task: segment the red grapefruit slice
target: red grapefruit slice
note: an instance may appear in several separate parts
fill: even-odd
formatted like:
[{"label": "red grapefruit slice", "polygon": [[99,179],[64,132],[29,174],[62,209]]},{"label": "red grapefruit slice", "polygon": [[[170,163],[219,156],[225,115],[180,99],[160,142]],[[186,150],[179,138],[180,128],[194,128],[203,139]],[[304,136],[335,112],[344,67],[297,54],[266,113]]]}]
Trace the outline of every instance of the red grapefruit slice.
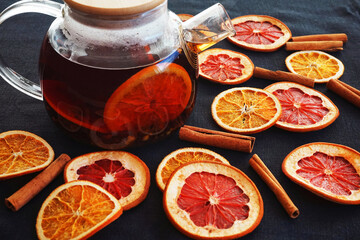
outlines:
[{"label": "red grapefruit slice", "polygon": [[286,82],[280,82],[269,85],[265,90],[271,92],[279,99],[282,110],[280,118],[275,125],[280,128],[290,131],[301,132],[305,132],[323,129],[333,123],[339,115],[339,111],[335,104],[330,99],[320,92],[296,83]]},{"label": "red grapefruit slice", "polygon": [[291,180],[305,188],[322,197],[331,201],[344,204],[360,204],[360,153],[346,146],[336,144],[319,142],[320,143],[310,143],[297,148],[287,155],[282,164],[282,170]]},{"label": "red grapefruit slice", "polygon": [[99,185],[108,191],[119,200],[124,210],[127,210],[141,203],[146,198],[150,184],[150,174],[148,168],[144,162],[134,155],[127,152],[119,151],[105,151],[86,154],[75,158],[65,166],[64,177],[66,182],[77,180],[85,180],[90,181]]},{"label": "red grapefruit slice", "polygon": [[200,53],[198,57],[199,61],[199,75],[211,81],[223,84],[239,84],[244,82],[251,78],[253,74],[254,69],[254,65],[250,59],[244,54],[229,50],[221,49],[215,48],[217,49],[210,49]]},{"label": "red grapefruit slice", "polygon": [[163,202],[165,211],[168,217],[175,227],[188,236],[197,239],[231,239],[243,236],[249,233],[255,229],[261,221],[263,214],[263,202],[260,194],[253,182],[242,172],[236,168],[222,163],[208,162],[193,162],[184,165],[176,170],[170,178],[164,192]]},{"label": "red grapefruit slice", "polygon": [[282,46],[290,39],[292,35],[290,30],[284,23],[277,19],[269,16],[261,15],[248,15],[234,18],[232,22],[236,31],[236,35],[228,38],[231,42],[237,45],[246,49],[257,51],[269,52],[274,51],[278,49]]}]

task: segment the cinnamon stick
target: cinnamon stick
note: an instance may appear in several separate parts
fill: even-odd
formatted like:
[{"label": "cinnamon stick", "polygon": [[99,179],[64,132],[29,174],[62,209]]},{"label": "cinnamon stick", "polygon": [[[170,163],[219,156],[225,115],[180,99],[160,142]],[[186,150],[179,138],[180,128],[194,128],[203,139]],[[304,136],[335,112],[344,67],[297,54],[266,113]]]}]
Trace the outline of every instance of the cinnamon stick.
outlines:
[{"label": "cinnamon stick", "polygon": [[249,159],[249,163],[251,166],[257,173],[261,178],[269,187],[273,192],[290,217],[293,218],[297,218],[300,214],[298,209],[294,204],[285,191],[278,181],[275,177],[262,161],[257,154],[254,154],[250,160]]},{"label": "cinnamon stick", "polygon": [[211,130],[202,128],[185,125],[185,126],[181,127],[179,133],[179,139],[183,140],[217,147],[222,148],[239,151],[251,153],[253,149],[255,141],[255,137],[246,136],[233,133],[228,133],[220,131]]},{"label": "cinnamon stick", "polygon": [[55,160],[45,169],[29,182],[9,197],[5,199],[5,205],[13,211],[17,211],[27,203],[35,196],[44,188],[63,171],[65,164],[71,159],[67,154],[62,154]]},{"label": "cinnamon stick", "polygon": [[343,41],[298,41],[296,42],[287,42],[284,48],[288,51],[309,50],[315,50],[332,51],[336,51],[343,50]]},{"label": "cinnamon stick", "polygon": [[333,34],[320,34],[310,35],[298,36],[292,37],[292,41],[294,42],[311,41],[342,41],[343,43],[347,42],[348,38],[346,34],[344,33],[337,33]]},{"label": "cinnamon stick", "polygon": [[258,67],[255,67],[253,75],[254,77],[272,80],[279,81],[289,81],[294,82],[310,87],[314,87],[314,83],[315,83],[314,79],[309,78],[301,75],[283,71],[273,71],[266,69]]},{"label": "cinnamon stick", "polygon": [[357,89],[339,80],[335,79],[331,79],[326,85],[328,89],[334,92],[348,101],[356,106],[360,108],[360,90]]}]

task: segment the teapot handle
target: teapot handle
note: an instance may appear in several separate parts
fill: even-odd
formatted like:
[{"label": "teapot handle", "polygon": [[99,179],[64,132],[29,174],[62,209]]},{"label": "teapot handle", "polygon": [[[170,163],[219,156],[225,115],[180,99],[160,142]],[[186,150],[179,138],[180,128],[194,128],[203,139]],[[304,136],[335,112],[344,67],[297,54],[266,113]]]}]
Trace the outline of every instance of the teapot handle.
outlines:
[{"label": "teapot handle", "polygon": [[[62,15],[62,8],[63,4],[51,1],[45,0],[24,0],[15,3],[6,8],[3,12],[0,13],[0,25],[7,19],[19,14],[32,12],[45,14],[50,16],[57,17]],[[0,55],[0,76],[12,86],[24,93],[34,98],[41,100],[43,99],[41,88],[39,85],[27,79],[16,72],[5,64],[3,60]]]}]

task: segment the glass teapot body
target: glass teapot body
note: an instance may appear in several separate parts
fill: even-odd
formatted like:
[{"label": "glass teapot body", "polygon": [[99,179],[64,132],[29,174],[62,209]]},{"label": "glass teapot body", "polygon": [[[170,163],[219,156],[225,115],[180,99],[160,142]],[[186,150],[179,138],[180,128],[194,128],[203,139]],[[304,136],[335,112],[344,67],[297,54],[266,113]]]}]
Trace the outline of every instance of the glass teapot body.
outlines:
[{"label": "glass teapot body", "polygon": [[106,149],[118,149],[134,146],[153,141],[168,135],[183,124],[193,108],[195,96],[195,81],[196,71],[189,63],[181,47],[179,36],[180,18],[167,10],[166,1],[155,8],[142,14],[136,14],[116,19],[90,16],[81,12],[74,11],[65,4],[64,11],[64,17],[56,19],[52,24],[44,41],[41,49],[39,65],[40,69],[40,81],[45,105],[52,119],[62,128],[73,137]]},{"label": "glass teapot body", "polygon": [[119,149],[141,145],[167,136],[184,124],[193,109],[196,94],[197,56],[198,52],[235,33],[230,18],[221,4],[216,4],[183,23],[178,16],[167,10],[167,0],[98,1],[78,0],[64,0],[65,4],[44,0],[23,0],[10,6],[0,14],[0,24],[9,18],[20,13],[33,12],[43,13],[56,17],[45,36],[41,49],[39,63],[40,86],[23,77],[10,68],[0,59],[0,76],[14,87],[30,96],[44,101],[47,110],[52,120],[69,134],[75,138],[105,149]]}]

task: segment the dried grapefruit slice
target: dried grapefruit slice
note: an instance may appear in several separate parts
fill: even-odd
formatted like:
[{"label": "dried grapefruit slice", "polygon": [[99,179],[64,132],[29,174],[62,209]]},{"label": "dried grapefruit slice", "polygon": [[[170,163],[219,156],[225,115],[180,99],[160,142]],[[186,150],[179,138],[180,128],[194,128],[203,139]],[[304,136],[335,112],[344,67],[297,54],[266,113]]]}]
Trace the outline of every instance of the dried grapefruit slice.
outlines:
[{"label": "dried grapefruit slice", "polygon": [[155,134],[163,130],[168,125],[169,121],[177,118],[185,109],[190,99],[193,88],[190,76],[182,66],[174,63],[161,63],[146,68],[140,71],[127,80],[126,82],[117,88],[108,100],[105,106],[104,113],[104,120],[109,129],[113,131],[126,131],[129,129],[139,130],[144,133],[149,134]]},{"label": "dried grapefruit slice", "polygon": [[186,235],[196,239],[231,239],[243,236],[249,233],[255,229],[261,221],[263,214],[263,202],[261,196],[254,183],[242,172],[236,168],[226,164],[211,162],[193,162],[184,165],[176,170],[170,178],[164,192],[163,203],[166,214],[175,227]]},{"label": "dried grapefruit slice", "polygon": [[11,131],[4,132],[0,134],[0,179],[7,179],[42,170],[46,167],[53,161],[54,157],[54,152],[52,148],[45,140],[38,136],[32,133],[24,131],[15,130]]},{"label": "dried grapefruit slice", "polygon": [[119,151],[105,151],[101,152],[94,152],[77,157],[67,164],[64,171],[64,177],[66,182],[77,180],[85,180],[93,182],[101,186],[115,196],[121,204],[124,210],[127,210],[141,203],[146,198],[150,184],[150,175],[149,170],[145,163],[136,156],[127,152]]},{"label": "dried grapefruit slice", "polygon": [[239,88],[232,88],[222,92],[218,95],[217,95],[213,101],[211,109],[213,118],[220,127],[233,132],[250,134],[263,131],[274,125],[281,115],[281,106],[279,100],[271,93],[261,89],[246,87],[241,87]]},{"label": "dried grapefruit slice", "polygon": [[95,184],[88,181],[73,181],[75,182],[66,183],[55,189],[47,198],[44,202],[38,214],[36,225],[37,234],[39,239],[71,239],[75,240],[88,238],[118,218],[122,213],[122,208],[119,202],[116,198],[102,188]]},{"label": "dried grapefruit slice", "polygon": [[360,204],[360,166],[359,162],[360,158],[360,153],[346,146],[329,143],[319,142],[317,143],[311,143],[298,147],[286,156],[282,164],[282,170],[291,180],[314,193],[328,200],[344,204]]},{"label": "dried grapefruit slice", "polygon": [[236,35],[228,38],[231,42],[237,45],[246,49],[257,51],[269,52],[274,51],[278,49],[282,46],[290,39],[292,35],[290,30],[284,23],[277,19],[269,16],[261,15],[246,15],[244,16],[238,17],[232,20],[236,33]]},{"label": "dried grapefruit slice", "polygon": [[225,164],[230,164],[224,157],[217,153],[207,149],[203,148],[193,148],[190,147],[186,148],[182,148],[174,151],[167,155],[160,163],[157,169],[156,176],[156,181],[158,186],[161,191],[163,191],[170,176],[177,168],[189,162],[198,161],[208,161],[221,162]]},{"label": "dried grapefruit slice", "polygon": [[335,104],[330,99],[320,92],[311,88],[309,88],[299,84],[288,82],[278,82],[266,87],[265,90],[266,90],[274,94],[280,101],[282,110],[280,119],[276,123],[277,127],[290,131],[301,132],[305,132],[323,129],[333,123],[339,115],[339,111]]},{"label": "dried grapefruit slice", "polygon": [[216,48],[214,49],[210,49],[200,53],[198,57],[199,61],[199,72],[200,76],[217,83],[226,84],[238,84],[246,81],[252,77],[254,69],[254,65],[250,59],[244,54],[229,50]]},{"label": "dried grapefruit slice", "polygon": [[286,58],[285,62],[287,67],[290,72],[298,74],[314,79],[318,83],[323,83],[328,82],[331,78],[338,79],[343,75],[344,70],[344,66],[342,62],[338,59],[327,53],[319,51],[299,51],[293,53]]}]

